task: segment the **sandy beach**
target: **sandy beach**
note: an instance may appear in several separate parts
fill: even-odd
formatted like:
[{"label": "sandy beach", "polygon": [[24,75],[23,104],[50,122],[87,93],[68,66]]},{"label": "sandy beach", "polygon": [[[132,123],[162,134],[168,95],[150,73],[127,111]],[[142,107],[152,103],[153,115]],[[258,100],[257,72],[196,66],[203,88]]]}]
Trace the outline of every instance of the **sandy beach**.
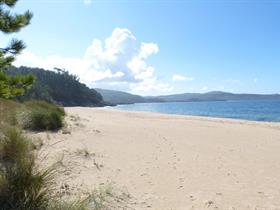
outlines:
[{"label": "sandy beach", "polygon": [[123,209],[183,210],[194,209],[199,210],[204,209],[241,210],[260,209],[275,210],[280,208],[280,124],[274,123],[263,123],[234,120],[170,115],[121,111],[101,108],[66,108],[67,115],[66,119],[67,127],[56,133],[43,133],[31,134],[35,137],[40,137],[44,142],[39,154],[46,166],[56,162],[60,163],[55,185],[57,191],[64,191],[66,196],[80,195],[103,186],[111,186],[127,196],[127,206]]}]

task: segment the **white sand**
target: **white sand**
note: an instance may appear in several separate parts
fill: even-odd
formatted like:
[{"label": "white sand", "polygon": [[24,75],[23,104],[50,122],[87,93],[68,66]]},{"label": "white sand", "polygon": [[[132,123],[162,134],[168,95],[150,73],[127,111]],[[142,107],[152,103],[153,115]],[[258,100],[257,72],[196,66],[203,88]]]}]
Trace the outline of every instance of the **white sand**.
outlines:
[{"label": "white sand", "polygon": [[[45,160],[48,164],[60,160],[61,165],[57,179],[56,188],[72,195],[78,195],[84,192],[93,190],[97,186],[112,183],[133,197],[131,206],[136,209],[177,210],[194,209],[198,210],[205,209],[234,209],[238,210],[261,209],[273,210],[280,209],[280,124],[272,123],[260,123],[243,121],[196,117],[189,117],[159,114],[130,112],[93,108],[66,108],[68,116],[66,120],[71,134],[53,133],[43,133],[35,134],[44,140],[44,144],[41,154],[48,154]],[[92,154],[88,158],[84,155],[86,151]],[[64,184],[69,185],[69,189],[62,189]]]}]

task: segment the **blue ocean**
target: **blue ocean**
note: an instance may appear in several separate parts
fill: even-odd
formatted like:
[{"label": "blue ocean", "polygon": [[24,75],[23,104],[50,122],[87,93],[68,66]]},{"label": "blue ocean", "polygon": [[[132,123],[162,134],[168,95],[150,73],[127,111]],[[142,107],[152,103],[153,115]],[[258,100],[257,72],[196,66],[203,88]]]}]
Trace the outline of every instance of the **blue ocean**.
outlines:
[{"label": "blue ocean", "polygon": [[255,121],[280,122],[280,100],[271,100],[255,101],[252,100],[248,101],[225,101],[203,102],[180,102],[158,103],[140,103],[125,105],[119,105],[114,108],[118,109],[132,111],[139,111],[152,112],[172,114],[213,117],[227,118],[248,120]]}]

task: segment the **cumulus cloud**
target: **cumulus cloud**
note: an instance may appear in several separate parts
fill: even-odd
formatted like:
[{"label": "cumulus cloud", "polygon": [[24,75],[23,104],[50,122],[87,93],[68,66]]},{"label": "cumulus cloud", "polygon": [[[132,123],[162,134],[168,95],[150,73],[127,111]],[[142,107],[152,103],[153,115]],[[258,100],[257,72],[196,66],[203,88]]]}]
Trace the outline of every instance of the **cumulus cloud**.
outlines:
[{"label": "cumulus cloud", "polygon": [[115,28],[110,37],[109,37],[103,41],[97,39],[93,40],[90,46],[88,46],[82,58],[67,58],[55,55],[45,57],[41,57],[27,51],[20,55],[15,63],[16,66],[24,65],[34,67],[40,67],[46,69],[53,69],[54,67],[63,68],[74,74],[78,75],[83,82],[92,87],[95,86],[114,86],[115,89],[118,89],[118,85],[124,90],[136,93],[146,93],[156,91],[161,92],[173,90],[170,85],[159,80],[155,73],[155,68],[147,63],[147,58],[159,52],[159,46],[155,43],[138,43],[135,37],[130,30],[123,28]]},{"label": "cumulus cloud", "polygon": [[188,77],[176,74],[175,73],[172,77],[172,80],[175,81],[192,81],[195,79],[192,77]]}]

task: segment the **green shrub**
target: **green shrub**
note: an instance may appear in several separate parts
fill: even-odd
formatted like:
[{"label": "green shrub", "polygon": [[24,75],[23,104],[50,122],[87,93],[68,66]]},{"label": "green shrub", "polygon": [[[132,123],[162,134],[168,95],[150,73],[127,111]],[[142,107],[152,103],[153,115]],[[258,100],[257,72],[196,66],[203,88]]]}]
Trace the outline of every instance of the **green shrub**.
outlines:
[{"label": "green shrub", "polygon": [[[36,145],[29,139],[24,136],[16,127],[21,128],[22,125],[34,130],[56,129],[62,126],[62,121],[65,114],[61,107],[43,102],[34,101],[22,104],[11,101],[0,99],[0,188],[0,209],[3,210],[97,210],[108,209],[113,205],[110,201],[111,193],[107,190],[99,190],[95,191],[87,197],[82,200],[66,201],[60,200],[60,197],[55,194],[53,186],[55,176],[55,168],[51,168],[44,170],[38,169],[35,152],[36,148],[40,148],[42,142]],[[11,116],[12,121],[8,120]]]},{"label": "green shrub", "polygon": [[27,117],[28,119],[24,121],[24,123],[23,128],[37,131],[48,130],[55,130],[60,129],[63,125],[63,118],[65,114],[64,110],[63,108],[56,105],[41,101],[33,101],[25,103],[25,105],[27,110]]},{"label": "green shrub", "polygon": [[42,210],[47,209],[50,200],[48,189],[49,184],[53,177],[53,170],[38,171],[35,162],[35,158],[31,142],[18,131],[14,128],[9,128],[2,131],[0,139],[0,202],[1,210],[16,210],[14,209],[23,210],[27,209],[30,210]]},{"label": "green shrub", "polygon": [[98,210],[107,209],[107,203],[105,203],[106,199],[111,196],[108,190],[98,190],[81,200],[68,201],[60,200],[59,197],[54,194],[53,188],[55,169],[51,168],[46,170],[39,170],[35,162],[36,159],[33,142],[27,138],[19,131],[14,128],[8,127],[0,129],[0,209],[3,210],[91,210]]},{"label": "green shrub", "polygon": [[0,99],[0,126],[4,124],[8,124],[15,125],[16,123],[16,119],[15,114],[16,110],[18,110],[21,106],[20,104],[13,101],[12,100]]},{"label": "green shrub", "polygon": [[33,107],[34,109],[41,108],[47,110],[52,110],[57,112],[64,116],[65,114],[63,107],[43,101],[28,101],[30,102],[26,102],[25,104],[27,107],[32,109]]}]

